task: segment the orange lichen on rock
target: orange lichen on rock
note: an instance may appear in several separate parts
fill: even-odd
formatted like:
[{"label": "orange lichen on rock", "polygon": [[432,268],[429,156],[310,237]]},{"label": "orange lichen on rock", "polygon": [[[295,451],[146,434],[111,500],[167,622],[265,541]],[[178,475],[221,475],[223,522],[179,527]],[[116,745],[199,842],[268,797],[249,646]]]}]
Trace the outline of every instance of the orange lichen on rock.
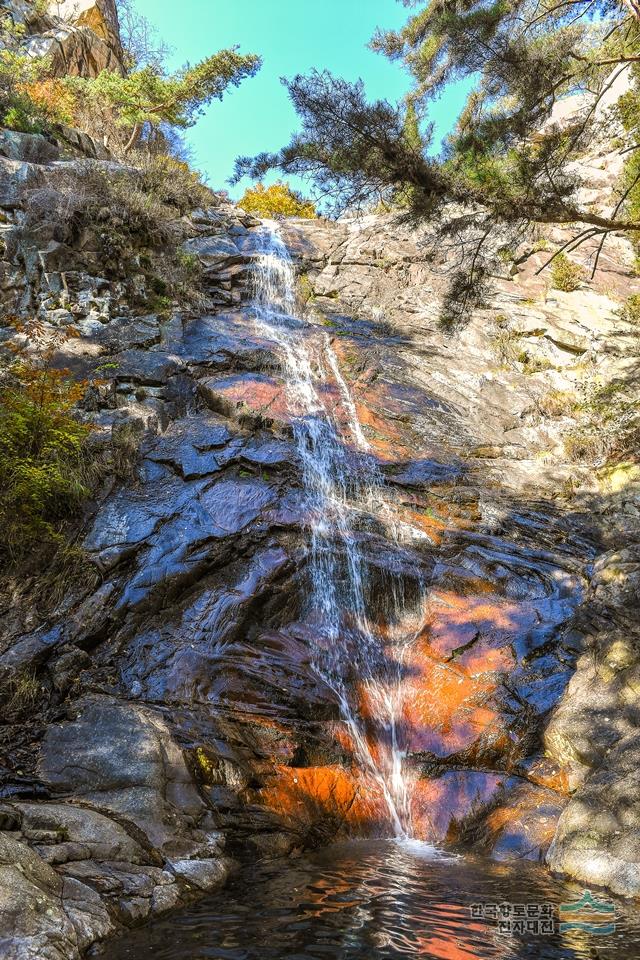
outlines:
[{"label": "orange lichen on rock", "polygon": [[388,816],[383,799],[372,783],[360,773],[356,776],[351,772],[337,765],[297,768],[278,766],[275,771],[275,776],[268,785],[260,791],[260,803],[299,828],[320,823],[331,825],[333,834],[371,835],[384,828],[388,821]]},{"label": "orange lichen on rock", "polygon": [[447,756],[469,750],[482,736],[490,734],[492,740],[502,728],[500,716],[492,709],[478,705],[478,700],[490,693],[493,688],[491,684],[469,677],[462,672],[432,662],[429,671],[421,678],[411,680],[405,704],[405,721],[408,731],[408,749],[410,753],[422,752],[433,753],[438,756]]},{"label": "orange lichen on rock", "polygon": [[566,770],[561,767],[558,763],[546,757],[539,757],[528,767],[527,774],[527,778],[533,783],[540,786],[546,787],[562,795],[569,795],[569,778]]},{"label": "orange lichen on rock", "polygon": [[225,414],[237,417],[248,415],[279,423],[288,423],[292,416],[284,384],[276,379],[257,373],[243,373],[223,378],[211,378],[200,382],[200,390],[204,398],[212,408]]},{"label": "orange lichen on rock", "polygon": [[[359,420],[362,426],[372,429],[386,438],[401,441],[402,437],[401,433],[397,426],[386,419],[369,404],[368,398],[360,401],[356,401],[356,408]],[[395,455],[394,459],[399,459]],[[397,455],[398,448],[396,448]]]},{"label": "orange lichen on rock", "polygon": [[466,596],[451,592],[439,591],[432,594],[428,604],[427,613],[433,654],[444,657],[473,644],[474,640],[483,639],[488,640],[495,651],[500,650],[500,656],[492,666],[483,656],[477,664],[478,669],[482,667],[482,661],[487,663],[486,670],[507,669],[513,667],[513,657],[505,647],[515,632],[533,623],[536,617],[535,611],[529,605],[513,603],[497,597],[491,598],[487,595],[480,597]]},{"label": "orange lichen on rock", "polygon": [[401,509],[399,512],[399,519],[424,532],[429,538],[434,545],[439,545],[442,541],[443,534],[447,529],[449,525],[442,519],[426,512],[413,509]]}]

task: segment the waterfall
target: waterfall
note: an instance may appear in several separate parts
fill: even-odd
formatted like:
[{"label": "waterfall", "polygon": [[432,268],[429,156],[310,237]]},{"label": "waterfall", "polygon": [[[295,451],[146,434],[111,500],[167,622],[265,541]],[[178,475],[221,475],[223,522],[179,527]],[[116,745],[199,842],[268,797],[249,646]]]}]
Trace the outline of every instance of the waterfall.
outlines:
[{"label": "waterfall", "polygon": [[[253,307],[260,330],[280,347],[294,437],[301,464],[310,540],[311,586],[308,615],[319,638],[312,653],[314,669],[334,692],[359,765],[375,782],[383,796],[394,836],[405,838],[411,835],[410,795],[403,760],[400,697],[403,637],[392,638],[395,654],[391,659],[387,652],[393,625],[401,621],[406,606],[403,575],[386,572],[384,595],[378,605],[385,608],[385,627],[374,623],[370,613],[371,565],[366,556],[367,535],[373,523],[381,524],[388,515],[384,497],[384,481],[362,429],[351,392],[342,375],[329,337],[323,328],[309,324],[297,315],[294,271],[289,253],[274,224],[260,229],[260,246],[255,258]],[[370,715],[367,719],[354,699],[353,678],[357,678]],[[373,744],[367,729],[373,725],[382,731]]]}]

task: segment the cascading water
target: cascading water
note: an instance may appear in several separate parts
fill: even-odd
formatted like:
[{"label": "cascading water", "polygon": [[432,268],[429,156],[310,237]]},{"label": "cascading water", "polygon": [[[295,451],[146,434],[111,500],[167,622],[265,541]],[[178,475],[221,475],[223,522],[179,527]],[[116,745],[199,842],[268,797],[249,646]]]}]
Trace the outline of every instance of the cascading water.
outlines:
[{"label": "cascading water", "polygon": [[[311,595],[309,609],[319,638],[314,654],[314,669],[335,692],[359,764],[375,781],[384,798],[394,835],[405,838],[411,835],[410,797],[403,763],[400,692],[403,638],[394,638],[395,655],[389,659],[385,649],[394,623],[402,622],[405,604],[403,576],[386,573],[384,630],[375,626],[368,612],[371,565],[365,554],[367,526],[387,515],[383,494],[383,479],[365,437],[351,395],[326,332],[297,317],[294,272],[289,253],[275,226],[265,226],[260,233],[261,245],[255,261],[254,306],[257,320],[264,333],[278,344],[282,353],[294,436],[301,461],[310,535]],[[354,676],[358,680],[369,717],[365,720],[361,707],[354,700]],[[372,744],[367,728],[373,724],[381,730]]]}]

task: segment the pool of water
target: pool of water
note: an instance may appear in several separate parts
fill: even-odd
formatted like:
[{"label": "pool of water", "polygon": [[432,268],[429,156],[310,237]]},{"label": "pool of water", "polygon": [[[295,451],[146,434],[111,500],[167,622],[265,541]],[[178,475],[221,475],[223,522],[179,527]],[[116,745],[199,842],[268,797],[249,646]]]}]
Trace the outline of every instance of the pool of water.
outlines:
[{"label": "pool of water", "polygon": [[[583,887],[554,880],[534,863],[504,864],[478,859],[445,857],[420,842],[362,841],[339,845],[294,860],[261,862],[242,869],[222,891],[187,909],[132,932],[104,947],[103,960],[262,960],[373,960],[408,956],[449,960],[484,960],[488,958],[533,958],[537,960],[640,958],[640,912],[631,904],[591,891],[602,908],[561,913],[561,905],[574,903],[583,896]],[[597,927],[597,933],[584,928],[560,930],[560,921]]]}]

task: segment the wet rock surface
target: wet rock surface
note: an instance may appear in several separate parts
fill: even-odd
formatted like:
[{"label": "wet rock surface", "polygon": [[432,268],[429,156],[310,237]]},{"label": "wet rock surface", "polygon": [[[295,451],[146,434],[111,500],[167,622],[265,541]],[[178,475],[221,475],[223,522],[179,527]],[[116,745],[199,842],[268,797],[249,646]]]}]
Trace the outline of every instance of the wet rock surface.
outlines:
[{"label": "wet rock surface", "polygon": [[[73,249],[40,251],[20,230],[18,181],[58,163],[46,143],[4,143],[2,162],[15,165],[4,197],[10,240],[3,265],[3,310],[28,303],[52,328],[74,317],[81,335],[65,344],[59,361],[94,381],[81,414],[95,426],[95,443],[128,435],[126,475],[111,478],[86,516],[80,539],[92,580],[70,588],[52,609],[39,609],[36,591],[3,610],[0,645],[4,681],[32,676],[41,690],[37,724],[5,724],[0,797],[0,945],[10,957],[58,960],[78,956],[93,942],[222,884],[232,856],[275,857],[349,835],[388,831],[388,810],[354,759],[354,746],[341,723],[336,694],[313,667],[318,611],[309,610],[309,519],[280,350],[257,323],[249,289],[261,224],[223,200],[191,217],[187,249],[201,260],[212,307],[203,315],[142,313],[131,307],[124,288],[91,272]],[[525,256],[510,279],[496,279],[495,301],[453,336],[438,327],[439,278],[424,238],[387,217],[354,222],[292,222],[282,232],[313,292],[303,322],[312,357],[330,347],[349,396],[334,375],[322,386],[321,399],[345,431],[345,456],[354,473],[363,467],[346,428],[354,409],[383,483],[385,512],[364,512],[357,533],[370,568],[369,607],[389,634],[384,658],[397,663],[414,832],[425,839],[510,860],[547,858],[551,869],[624,894],[638,894],[636,757],[640,511],[634,470],[603,474],[569,460],[562,439],[578,422],[571,404],[555,414],[547,400],[552,391],[580,398],[589,378],[627,379],[629,326],[616,313],[615,288],[640,289],[623,245],[601,264],[593,288],[569,294],[540,289],[536,252]],[[399,655],[380,602],[400,566],[412,644]],[[368,681],[354,669],[350,682],[372,744],[382,735]],[[65,309],[50,304],[64,273],[70,296]],[[504,343],[516,342],[531,360],[504,361]],[[48,269],[19,270],[25,250]],[[391,537],[404,547],[390,556]]]},{"label": "wet rock surface", "polygon": [[[552,290],[536,274],[544,255],[524,251],[509,279],[495,280],[492,308],[477,315],[450,341],[437,330],[439,276],[432,271],[428,237],[407,239],[396,225],[382,232],[377,219],[350,223],[291,225],[286,234],[312,289],[312,307],[326,317],[362,404],[358,411],[381,458],[404,448],[462,464],[454,490],[434,497],[433,485],[408,482],[415,465],[400,472],[403,507],[415,522],[420,494],[411,501],[406,492],[429,489],[429,516],[421,521],[437,551],[424,627],[411,650],[409,736],[415,760],[424,777],[414,788],[427,835],[506,858],[546,859],[552,870],[635,897],[638,889],[633,810],[636,802],[632,755],[637,729],[638,596],[637,592],[638,492],[633,462],[588,473],[579,464],[567,462],[565,436],[579,430],[578,398],[589,397],[591,378],[638,398],[638,370],[623,345],[632,333],[618,315],[615,299],[638,287],[623,241],[602,261],[591,287],[571,295]],[[545,398],[556,391],[575,402],[549,412]],[[516,357],[505,344],[526,348]]]}]

